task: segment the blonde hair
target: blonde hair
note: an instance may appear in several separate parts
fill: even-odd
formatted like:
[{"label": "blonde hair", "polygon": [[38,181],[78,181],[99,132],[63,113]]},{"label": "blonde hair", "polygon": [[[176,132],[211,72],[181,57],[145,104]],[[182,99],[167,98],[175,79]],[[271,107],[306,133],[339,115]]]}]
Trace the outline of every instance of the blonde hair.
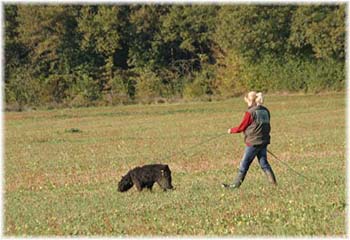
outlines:
[{"label": "blonde hair", "polygon": [[263,103],[263,94],[260,92],[256,93],[255,91],[250,91],[244,98],[245,102],[249,105],[251,106],[252,105],[262,105]]},{"label": "blonde hair", "polygon": [[263,94],[260,92],[259,91],[256,95],[256,97],[255,101],[257,105],[262,105],[264,100],[263,98]]}]

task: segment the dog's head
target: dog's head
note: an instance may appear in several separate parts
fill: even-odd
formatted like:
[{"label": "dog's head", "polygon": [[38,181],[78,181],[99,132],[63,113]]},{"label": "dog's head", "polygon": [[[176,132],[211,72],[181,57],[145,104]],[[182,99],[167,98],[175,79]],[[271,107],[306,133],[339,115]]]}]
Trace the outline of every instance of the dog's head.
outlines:
[{"label": "dog's head", "polygon": [[133,183],[130,175],[129,173],[126,175],[121,177],[123,178],[119,181],[118,186],[118,191],[120,192],[124,192],[130,189],[133,185]]},{"label": "dog's head", "polygon": [[169,167],[167,166],[169,165],[165,165],[164,169],[161,170],[161,179],[160,183],[164,189],[173,189],[172,182],[171,172]]}]

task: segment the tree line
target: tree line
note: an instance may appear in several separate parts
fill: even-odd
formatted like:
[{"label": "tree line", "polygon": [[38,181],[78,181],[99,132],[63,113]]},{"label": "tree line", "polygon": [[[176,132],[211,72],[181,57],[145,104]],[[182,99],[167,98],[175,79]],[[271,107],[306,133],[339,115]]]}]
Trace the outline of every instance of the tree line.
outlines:
[{"label": "tree line", "polygon": [[138,4],[124,5],[60,5],[4,4],[5,22],[5,100],[7,105],[26,106],[71,106],[112,105],[124,103],[162,101],[184,99],[208,99],[239,95],[251,89],[274,92],[305,92],[336,91],[345,89],[345,4],[319,5],[175,5],[158,4],[142,5]]}]

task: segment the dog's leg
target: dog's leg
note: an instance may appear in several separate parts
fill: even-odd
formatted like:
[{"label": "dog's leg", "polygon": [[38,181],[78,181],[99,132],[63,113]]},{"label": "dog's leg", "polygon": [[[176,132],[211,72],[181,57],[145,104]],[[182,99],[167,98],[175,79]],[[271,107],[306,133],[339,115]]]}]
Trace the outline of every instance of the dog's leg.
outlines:
[{"label": "dog's leg", "polygon": [[150,190],[151,193],[152,191],[153,184],[146,187]]},{"label": "dog's leg", "polygon": [[137,173],[133,172],[131,174],[131,179],[133,183],[139,192],[142,191],[143,187],[140,180],[139,179]]},{"label": "dog's leg", "polygon": [[132,182],[134,182],[134,184],[139,192],[142,191],[143,188],[138,180]]},{"label": "dog's leg", "polygon": [[131,179],[133,183],[139,192],[142,191],[143,187],[142,188],[141,183],[135,174],[133,174],[135,173],[131,174]]}]

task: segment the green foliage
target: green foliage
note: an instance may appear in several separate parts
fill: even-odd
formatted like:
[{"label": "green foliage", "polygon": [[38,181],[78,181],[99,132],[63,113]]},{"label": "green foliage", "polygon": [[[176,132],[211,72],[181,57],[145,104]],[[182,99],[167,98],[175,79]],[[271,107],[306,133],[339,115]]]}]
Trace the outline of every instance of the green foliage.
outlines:
[{"label": "green foliage", "polygon": [[[299,77],[303,75],[300,71],[300,67],[295,68],[296,66],[293,61],[283,62],[279,61],[271,57],[267,56],[257,64],[247,63],[242,73],[242,77],[246,87],[246,90],[250,89],[254,89],[265,92],[272,91],[281,90],[288,91],[296,91],[300,90],[299,85],[300,85],[300,81]],[[297,76],[293,75],[296,70]]]},{"label": "green foliage", "polygon": [[5,67],[5,79],[6,83],[11,77],[11,73],[16,72],[18,67],[19,67],[27,61],[28,61],[26,54],[26,50],[25,46],[19,41],[18,34],[17,5],[5,5],[5,29],[4,33],[5,41],[5,58],[6,62]]},{"label": "green foliage", "polygon": [[215,28],[215,18],[217,10],[217,7],[213,6],[199,5],[194,6],[178,5],[172,5],[168,14],[163,15],[161,19],[162,23],[161,30],[161,38],[164,43],[161,48],[163,63],[179,72],[182,76],[187,75],[195,71],[200,70],[203,58],[211,59],[212,55],[212,50],[211,48],[213,44],[212,36]]},{"label": "green foliage", "polygon": [[53,101],[56,103],[62,103],[68,96],[69,98],[69,91],[70,87],[74,82],[73,75],[69,74],[51,74],[45,79],[46,81],[47,88],[49,92],[49,96],[51,96]]},{"label": "green foliage", "polygon": [[82,73],[84,74],[79,75],[77,79],[76,80],[76,84],[74,85],[77,89],[87,100],[94,101],[98,100],[100,94],[98,81],[94,80],[92,77],[87,74],[86,74]]},{"label": "green foliage", "polygon": [[[345,89],[345,78],[346,80],[345,74],[344,63],[333,59],[322,61],[317,61],[314,63],[308,63],[305,67],[305,71],[307,76],[306,81],[307,90],[314,92],[320,92],[326,90],[333,90],[337,91]],[[332,68],[328,67],[332,65]]]},{"label": "green foliage", "polygon": [[76,32],[76,17],[77,7],[65,6],[59,5],[55,6],[51,5],[18,5],[18,17],[17,15],[18,24],[19,40],[30,50],[31,64],[48,65],[47,70],[41,74],[47,75],[51,73],[69,73],[70,69],[75,65],[78,60],[77,50],[79,38]]},{"label": "green foliage", "polygon": [[162,15],[166,13],[168,8],[167,6],[159,5],[135,5],[137,6],[132,6],[130,14],[130,25],[128,29],[130,38],[128,40],[130,41],[129,46],[129,50],[128,65],[138,68],[149,67],[153,68],[160,64],[162,64],[161,60],[162,54],[159,49],[162,44],[162,41],[159,35],[160,31],[161,23],[160,19]]},{"label": "green foliage", "polygon": [[244,93],[247,89],[243,76],[243,69],[245,69],[246,63],[241,55],[231,51],[224,56],[218,57],[215,86],[217,94],[226,97],[230,97]]},{"label": "green foliage", "polygon": [[184,91],[184,97],[189,99],[194,98],[199,98],[213,95],[215,88],[214,82],[215,80],[215,73],[213,68],[209,66],[205,66],[202,71],[198,72],[196,72],[194,76],[193,81],[187,84],[186,85]]},{"label": "green foliage", "polygon": [[34,77],[32,71],[28,70],[28,68],[18,68],[11,76],[11,78],[5,86],[5,103],[16,103],[19,105],[19,109],[22,110],[24,106],[29,105],[34,106],[40,103],[40,99],[42,90],[40,85],[38,81]]},{"label": "green foliage", "polygon": [[[66,92],[67,92],[65,101],[68,105],[79,107],[84,106],[88,106],[92,103],[93,104],[101,98],[100,83],[96,78],[95,74],[93,74],[94,70],[95,70],[93,66],[89,65],[82,65],[74,70],[74,74],[68,75],[70,83],[67,86]],[[61,90],[57,92],[62,92]]]},{"label": "green foliage", "polygon": [[290,57],[287,61],[281,62],[271,58],[265,58],[258,64],[247,65],[244,69],[242,76],[247,87],[247,89],[256,89],[260,91],[283,91],[296,92],[300,91],[311,92],[318,92],[326,90],[335,90],[337,91],[345,88],[344,63],[334,60],[327,60],[321,61],[302,59],[297,59]]},{"label": "green foliage", "polygon": [[109,102],[114,105],[114,104],[127,103],[131,101],[135,94],[135,86],[134,82],[130,73],[126,71],[115,71],[114,74],[113,78],[111,79],[109,83],[110,87],[109,94]]},{"label": "green foliage", "polygon": [[[98,63],[97,64],[102,70],[102,74],[94,80],[98,80],[101,87],[113,79],[113,73],[116,67],[116,62],[125,62],[126,59],[119,60],[126,57],[120,54],[120,51],[123,47],[123,28],[125,28],[125,22],[121,16],[122,15],[123,7],[119,6],[107,5],[105,6],[85,6],[80,9],[80,14],[78,20],[78,29],[82,36],[81,46],[85,53],[94,55],[103,60]],[[88,64],[92,64],[96,65],[96,60],[94,59],[88,59]],[[102,94],[99,92],[94,95],[96,95],[97,94]],[[99,91],[98,88],[95,90]]]},{"label": "green foliage", "polygon": [[220,42],[222,42],[222,46],[227,49],[233,49],[237,50],[245,57],[254,62],[258,62],[260,58],[264,57],[266,55],[270,55],[274,57],[282,57],[287,50],[288,45],[286,43],[289,37],[290,31],[291,17],[295,8],[294,6],[252,5],[237,6],[223,6],[219,14],[219,22],[217,30],[217,37]]},{"label": "green foliage", "polygon": [[82,47],[88,49],[92,49],[108,57],[112,55],[117,49],[121,48],[120,43],[121,36],[120,35],[119,28],[121,24],[118,17],[120,10],[120,6],[114,6],[109,5],[105,6],[86,6],[82,7],[80,11],[80,15],[78,21],[78,28],[82,35]]},{"label": "green foliage", "polygon": [[30,75],[41,94],[36,103],[44,105],[104,105],[142,101],[151,102],[156,98],[206,98],[210,96],[233,97],[255,88],[266,91],[315,91],[340,90],[344,89],[345,63],[345,4],[323,5],[163,5],[136,4],[132,5],[50,5],[6,4],[4,9],[5,17],[5,78],[7,103],[26,102],[18,99],[11,89],[18,84],[17,72],[24,74],[25,68],[30,68]]},{"label": "green foliage", "polygon": [[314,6],[307,5],[298,7],[298,8],[293,16],[293,23],[291,27],[291,35],[289,41],[295,47],[303,49],[308,47],[311,48],[314,54],[315,58],[332,58],[340,60],[344,60],[345,58],[344,46],[345,42],[345,5]]},{"label": "green foliage", "polygon": [[184,50],[183,54],[210,53],[204,50],[209,50],[212,33],[215,28],[214,21],[217,7],[213,6],[200,5],[190,6],[181,6],[175,5],[170,8],[169,13],[163,16],[162,35],[165,43],[172,44],[177,47],[174,51],[179,51]]},{"label": "green foliage", "polygon": [[152,101],[154,98],[162,96],[161,95],[161,80],[156,74],[156,73],[151,70],[146,68],[147,69],[141,69],[137,71],[137,75],[135,79],[136,83],[136,98],[140,100],[148,103]]}]

